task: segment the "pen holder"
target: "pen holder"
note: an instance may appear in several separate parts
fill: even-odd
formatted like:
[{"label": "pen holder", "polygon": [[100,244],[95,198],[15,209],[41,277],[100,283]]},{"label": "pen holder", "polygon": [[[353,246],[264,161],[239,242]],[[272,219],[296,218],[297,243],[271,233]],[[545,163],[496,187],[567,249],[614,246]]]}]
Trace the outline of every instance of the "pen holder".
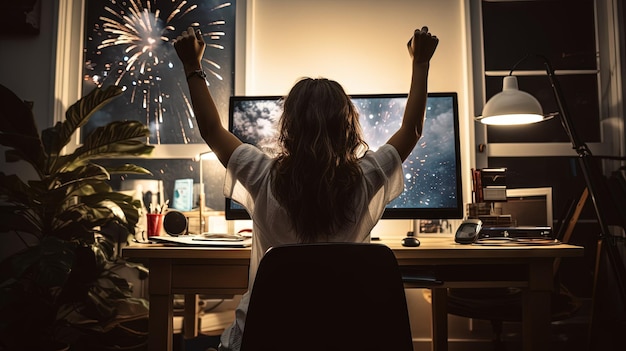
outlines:
[{"label": "pen holder", "polygon": [[157,236],[161,234],[163,223],[163,216],[165,215],[158,213],[148,213],[147,215],[146,213],[147,219],[147,231],[148,237]]}]

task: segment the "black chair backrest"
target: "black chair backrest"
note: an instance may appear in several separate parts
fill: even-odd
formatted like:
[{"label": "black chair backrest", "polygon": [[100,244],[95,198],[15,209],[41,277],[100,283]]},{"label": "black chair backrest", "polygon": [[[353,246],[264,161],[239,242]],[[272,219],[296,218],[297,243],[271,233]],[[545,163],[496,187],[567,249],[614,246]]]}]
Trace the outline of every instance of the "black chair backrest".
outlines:
[{"label": "black chair backrest", "polygon": [[413,350],[410,326],[403,283],[394,254],[388,247],[379,244],[333,243],[290,245],[274,247],[267,252],[261,261],[252,291],[242,342],[242,351],[263,350],[381,350],[389,351]]}]

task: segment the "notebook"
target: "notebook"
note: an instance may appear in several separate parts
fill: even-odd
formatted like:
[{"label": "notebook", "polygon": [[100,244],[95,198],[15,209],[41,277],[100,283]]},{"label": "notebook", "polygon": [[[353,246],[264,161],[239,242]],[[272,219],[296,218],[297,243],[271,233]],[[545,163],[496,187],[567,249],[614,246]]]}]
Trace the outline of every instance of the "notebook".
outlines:
[{"label": "notebook", "polygon": [[212,235],[202,234],[204,235],[191,235],[169,236],[156,236],[150,237],[150,240],[159,243],[184,246],[222,247],[237,248],[241,248],[250,247],[252,243],[252,239],[248,237],[244,237],[235,235],[224,235],[220,234]]}]

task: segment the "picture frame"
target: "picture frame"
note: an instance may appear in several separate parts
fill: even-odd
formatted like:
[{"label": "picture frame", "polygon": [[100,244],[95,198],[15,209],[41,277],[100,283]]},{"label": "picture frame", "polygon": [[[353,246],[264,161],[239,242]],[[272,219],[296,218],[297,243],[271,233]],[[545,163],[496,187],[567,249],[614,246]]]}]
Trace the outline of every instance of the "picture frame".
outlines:
[{"label": "picture frame", "polygon": [[4,1],[0,2],[0,11],[3,15],[3,19],[0,23],[0,36],[35,36],[40,34],[41,8],[41,0],[14,0],[10,1]]}]

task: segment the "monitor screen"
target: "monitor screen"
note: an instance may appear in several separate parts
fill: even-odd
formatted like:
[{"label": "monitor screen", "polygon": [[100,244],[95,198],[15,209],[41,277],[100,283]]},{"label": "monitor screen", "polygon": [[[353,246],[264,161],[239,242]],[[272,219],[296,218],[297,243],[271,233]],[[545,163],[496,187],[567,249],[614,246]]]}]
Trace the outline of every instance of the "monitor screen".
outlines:
[{"label": "monitor screen", "polygon": [[[457,93],[428,93],[426,116],[423,135],[412,152],[403,164],[404,182],[405,188],[402,194],[387,205],[383,215],[383,219],[447,219],[463,217],[462,185],[461,179]],[[268,154],[275,155],[277,148],[277,128],[281,110],[282,96],[235,96],[230,98],[229,129],[243,142],[255,145]],[[351,95],[352,100],[359,113],[365,140],[371,149],[375,150],[386,142],[400,126],[407,99],[407,94],[377,94],[375,95]],[[225,215],[227,219],[250,219],[249,215],[243,207],[234,201],[226,199]]]}]

